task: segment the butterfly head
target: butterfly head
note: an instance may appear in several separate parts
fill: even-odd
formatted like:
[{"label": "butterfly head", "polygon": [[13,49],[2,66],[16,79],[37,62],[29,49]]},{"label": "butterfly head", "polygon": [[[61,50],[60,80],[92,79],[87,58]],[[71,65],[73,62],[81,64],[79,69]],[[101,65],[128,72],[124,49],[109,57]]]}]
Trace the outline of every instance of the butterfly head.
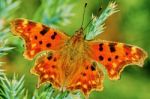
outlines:
[{"label": "butterfly head", "polygon": [[82,26],[79,30],[75,31],[75,35],[79,35],[83,34],[83,29]]},{"label": "butterfly head", "polygon": [[83,38],[84,33],[83,32],[83,28],[81,27],[80,29],[75,32],[74,37],[79,38]]},{"label": "butterfly head", "polygon": [[71,39],[71,42],[74,44],[78,44],[78,43],[83,41],[84,39],[84,37],[83,28],[81,28],[75,32]]}]

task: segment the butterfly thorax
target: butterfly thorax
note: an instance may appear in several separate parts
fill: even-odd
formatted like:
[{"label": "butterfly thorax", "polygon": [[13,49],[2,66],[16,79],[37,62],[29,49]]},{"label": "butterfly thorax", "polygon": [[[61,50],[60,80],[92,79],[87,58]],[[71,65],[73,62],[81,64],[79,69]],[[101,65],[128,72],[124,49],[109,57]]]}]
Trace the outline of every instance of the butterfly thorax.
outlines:
[{"label": "butterfly thorax", "polygon": [[69,41],[69,42],[71,45],[75,45],[80,46],[77,44],[82,44],[82,43],[84,40],[83,29],[82,28],[80,29],[74,33],[74,34]]}]

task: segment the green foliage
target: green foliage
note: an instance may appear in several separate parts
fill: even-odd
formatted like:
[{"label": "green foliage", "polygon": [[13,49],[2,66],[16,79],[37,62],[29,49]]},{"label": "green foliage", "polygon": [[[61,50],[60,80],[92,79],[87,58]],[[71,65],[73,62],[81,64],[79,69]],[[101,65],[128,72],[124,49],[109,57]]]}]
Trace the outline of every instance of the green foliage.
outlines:
[{"label": "green foliage", "polygon": [[5,56],[3,55],[7,55],[7,51],[9,51],[15,48],[11,47],[1,47],[0,50],[0,57]]},{"label": "green foliage", "polygon": [[48,25],[55,25],[55,27],[59,25],[66,25],[70,22],[69,18],[74,15],[72,11],[72,10],[74,6],[73,2],[74,4],[77,0],[72,1],[72,2],[69,0],[56,0],[58,1],[54,0],[41,0],[41,4],[40,5],[35,13],[34,17],[33,15],[33,20],[39,21]]},{"label": "green foliage", "polygon": [[17,1],[13,2],[13,0],[0,0],[0,14],[1,12],[0,17],[0,30],[4,29],[4,26],[5,28],[7,24],[8,26],[7,22],[9,22],[11,18],[15,17],[13,16],[16,10],[17,10],[20,3],[20,1]]},{"label": "green foliage", "polygon": [[117,9],[116,11],[116,6],[117,6],[115,2],[110,2],[107,7],[102,13],[99,17],[93,16],[92,17],[93,20],[91,25],[89,26],[86,36],[86,40],[90,40],[95,38],[97,35],[101,34],[104,30],[104,24],[103,26],[104,22],[104,20],[105,22],[107,18],[108,20],[108,17],[117,12],[119,11]]},{"label": "green foliage", "polygon": [[32,95],[32,99],[47,99],[52,98],[52,97],[54,90],[51,85],[46,85],[45,87],[40,90],[36,89],[34,92],[33,97]]},{"label": "green foliage", "polygon": [[[0,69],[0,81],[3,80],[5,74],[3,69]],[[3,63],[4,62],[0,62],[0,68],[1,66]]]},{"label": "green foliage", "polygon": [[0,17],[0,48],[1,46],[0,51],[0,56],[6,55],[5,51],[6,52],[14,48],[12,47],[7,47],[7,45],[5,41],[10,37],[11,37],[11,35],[9,31],[10,31],[9,27],[9,23],[11,19],[15,17],[15,14],[14,14],[17,10],[19,6],[20,2],[21,1],[6,0],[0,0],[0,14],[1,12]]},{"label": "green foliage", "polygon": [[79,92],[74,93],[70,93],[67,91],[62,92],[61,90],[61,92],[55,89],[50,85],[45,85],[45,86],[40,89],[41,90],[37,89],[35,90],[33,95],[32,98],[33,99],[81,99],[82,97],[81,93]]},{"label": "green foliage", "polygon": [[[10,47],[5,43],[7,42],[5,42],[7,38],[11,36],[9,32],[10,31],[8,27],[9,23],[9,22],[14,16],[15,11],[17,10],[20,3],[20,1],[6,0],[0,0],[0,14],[1,12],[0,17],[0,58],[1,58],[7,55],[9,51],[10,51],[15,48],[14,47]],[[20,80],[17,80],[15,75],[14,75],[12,80],[10,80],[7,78],[5,72],[4,74],[4,69],[0,69],[0,99],[27,99],[25,93],[25,89],[23,85],[24,85],[24,76],[22,76]],[[0,65],[4,65],[6,63],[4,62],[0,62]]]},{"label": "green foliage", "polygon": [[[6,55],[7,55],[10,50],[15,49],[12,47],[5,47],[5,45],[4,45],[0,47],[0,58],[1,58]],[[3,69],[0,68],[0,81],[4,79],[5,74]],[[2,65],[6,63],[4,62],[0,62],[0,67],[4,66]]]},{"label": "green foliage", "polygon": [[[8,54],[9,51],[13,49],[13,47],[8,47],[2,46],[4,47],[0,47],[0,58]],[[0,68],[0,81],[4,79],[5,74],[3,69]],[[0,62],[0,67],[2,67],[5,62]]]},{"label": "green foliage", "polygon": [[[6,77],[6,74],[5,74],[3,69],[0,69],[0,98],[5,99],[18,99],[22,98],[20,99],[25,99],[25,95],[24,94],[25,92],[23,84],[24,84],[24,77],[23,75],[19,81],[17,80],[15,75],[14,75],[12,80],[11,81],[7,79],[9,78]],[[4,43],[0,48],[0,58],[3,57],[8,54],[8,52],[12,50],[13,49],[15,48],[13,47],[6,47]],[[1,66],[6,63],[4,62],[0,62],[0,66]]]},{"label": "green foliage", "polygon": [[[149,9],[150,9],[149,5],[150,1],[148,0],[143,0],[139,2],[135,0],[134,0],[130,3],[126,2],[128,1],[119,2],[123,5],[122,6],[124,9],[121,14],[122,14],[122,18],[123,22],[122,20],[120,24],[121,26],[121,31],[125,31],[124,32],[122,35],[127,42],[135,44],[142,47],[143,48],[149,53],[149,57],[150,55],[150,46],[148,45],[150,42],[149,38],[150,36],[150,27],[149,29],[150,24],[149,20],[150,16]],[[121,0],[117,0],[119,1]]]},{"label": "green foliage", "polygon": [[24,76],[22,76],[20,80],[17,80],[15,74],[14,75],[12,80],[8,80],[8,79],[4,74],[4,79],[2,80],[1,81],[2,84],[1,85],[0,94],[1,98],[6,99],[27,99],[27,95],[25,95],[24,80]]}]

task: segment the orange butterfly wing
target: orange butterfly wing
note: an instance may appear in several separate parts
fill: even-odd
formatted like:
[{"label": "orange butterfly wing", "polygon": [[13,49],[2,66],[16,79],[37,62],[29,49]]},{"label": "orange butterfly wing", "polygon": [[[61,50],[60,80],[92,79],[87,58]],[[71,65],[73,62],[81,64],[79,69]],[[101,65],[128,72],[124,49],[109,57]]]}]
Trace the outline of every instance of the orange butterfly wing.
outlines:
[{"label": "orange butterfly wing", "polygon": [[70,37],[67,36],[63,33],[53,29],[54,28],[51,28],[40,23],[36,23],[28,20],[26,19],[15,19],[15,20],[11,22],[11,26],[12,32],[16,35],[18,35],[22,37],[25,41],[26,45],[26,49],[24,53],[24,55],[27,59],[31,59],[38,53],[45,50],[57,50],[64,45],[65,41]]},{"label": "orange butterfly wing", "polygon": [[145,51],[138,47],[121,43],[106,41],[95,42],[93,41],[94,42],[89,42],[89,51],[88,53],[91,58],[95,60],[100,62],[103,66],[104,65],[107,70],[109,78],[112,79],[118,79],[120,78],[120,74],[124,67],[125,67],[130,64],[133,64],[141,66],[143,65],[144,61],[147,57],[147,53]]},{"label": "orange butterfly wing", "polygon": [[[68,89],[72,91],[80,89],[78,90],[81,90],[84,94],[84,95],[88,96],[90,92],[90,91],[95,90],[102,90],[103,88],[103,80],[104,78],[103,73],[99,67],[98,67],[96,63],[91,61],[92,62],[88,61],[87,60],[81,63],[79,69],[72,74],[69,74],[66,79],[65,76],[65,72],[63,72],[67,70],[62,70],[62,64],[61,55],[58,54],[60,53],[55,52],[49,53],[45,55],[41,56],[40,57],[36,62],[34,67],[31,69],[31,73],[35,74],[35,75],[39,76],[38,85],[37,84],[38,88],[41,84],[48,82],[52,84],[54,88],[60,89],[64,88]],[[79,64],[77,64],[75,65],[79,66]]]},{"label": "orange butterfly wing", "polygon": [[58,53],[54,52],[49,52],[39,57],[38,58],[35,63],[34,67],[31,69],[31,73],[36,75],[39,76],[38,83],[37,87],[40,87],[40,85],[46,82],[48,82],[52,84],[53,86],[54,87],[58,89],[62,86],[63,81],[61,73],[61,68],[58,61],[60,56]]},{"label": "orange butterfly wing", "polygon": [[84,61],[82,65],[80,65],[81,70],[78,71],[80,72],[75,73],[73,77],[71,77],[71,81],[70,79],[68,85],[67,89],[74,90],[80,89],[84,94],[84,95],[88,96],[91,91],[94,90],[99,90],[99,91],[103,89],[103,81],[104,77],[103,73],[99,67],[98,67],[96,62],[92,61],[91,61],[85,60],[87,61]]}]

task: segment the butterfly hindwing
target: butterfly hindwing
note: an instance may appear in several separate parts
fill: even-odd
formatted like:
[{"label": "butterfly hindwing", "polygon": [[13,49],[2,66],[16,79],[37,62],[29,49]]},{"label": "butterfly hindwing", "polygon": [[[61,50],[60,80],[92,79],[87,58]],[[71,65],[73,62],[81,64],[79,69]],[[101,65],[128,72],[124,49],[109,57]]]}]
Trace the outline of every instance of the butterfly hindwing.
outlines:
[{"label": "butterfly hindwing", "polygon": [[57,62],[60,56],[60,55],[54,52],[47,52],[47,53],[43,55],[38,57],[33,68],[31,69],[31,73],[36,75],[39,76],[38,87],[42,84],[46,82],[48,82],[52,84],[55,88],[59,89],[61,86],[62,79],[60,73],[61,75],[60,71],[61,72],[60,70],[59,63]]},{"label": "butterfly hindwing", "polygon": [[67,89],[74,90],[78,90],[80,89],[86,96],[89,95],[90,91],[94,89],[95,90],[102,90],[103,88],[103,80],[104,78],[103,73],[99,67],[98,67],[96,62],[84,61],[82,65],[79,67],[84,67],[82,68],[81,69],[81,70],[75,74],[74,75],[71,79],[69,83],[68,82],[68,86]]},{"label": "butterfly hindwing", "polygon": [[91,58],[99,62],[103,65],[104,65],[107,70],[109,78],[112,79],[118,79],[120,78],[120,74],[124,67],[130,64],[134,64],[137,65],[142,66],[147,56],[147,53],[145,51],[138,47],[121,43],[106,41],[95,42],[93,41],[94,42],[89,42],[89,50],[88,54],[89,54]]},{"label": "butterfly hindwing", "polygon": [[65,35],[65,34],[53,29],[54,28],[51,28],[40,23],[36,23],[32,21],[30,21],[26,19],[16,19],[11,22],[11,24],[12,32],[16,35],[18,35],[25,40],[26,49],[24,54],[27,59],[31,59],[38,53],[45,50],[56,50],[63,46],[65,41],[69,38]]}]

